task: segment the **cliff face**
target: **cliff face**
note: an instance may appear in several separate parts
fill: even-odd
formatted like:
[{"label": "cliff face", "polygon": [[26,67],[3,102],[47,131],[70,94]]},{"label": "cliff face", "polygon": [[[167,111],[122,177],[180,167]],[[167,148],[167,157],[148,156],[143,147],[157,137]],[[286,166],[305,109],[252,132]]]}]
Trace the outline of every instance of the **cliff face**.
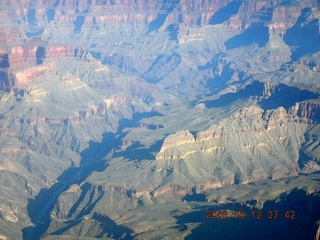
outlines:
[{"label": "cliff face", "polygon": [[[245,1],[241,2],[227,1],[218,1],[202,0],[190,2],[186,1],[137,1],[130,0],[121,2],[101,1],[48,1],[35,3],[31,1],[23,1],[19,2],[11,1],[7,6],[10,10],[1,14],[9,14],[15,22],[16,21],[23,18],[26,24],[39,26],[43,25],[47,22],[54,22],[56,21],[74,23],[75,30],[81,30],[82,27],[87,28],[90,24],[95,24],[99,27],[106,23],[111,23],[118,27],[123,27],[133,21],[134,27],[149,26],[149,32],[154,27],[165,22],[168,25],[174,23],[183,23],[189,26],[195,26],[211,24],[218,24],[228,20],[230,21],[229,26],[233,29],[243,29],[244,25],[239,23],[245,19],[252,15],[256,18],[265,18],[272,17],[277,21],[291,27],[299,15],[300,7],[316,7],[317,4],[315,0],[300,2],[301,6],[292,6],[284,4],[277,4],[271,1]],[[226,13],[224,17],[218,18],[218,15]],[[103,10],[107,13],[103,15]],[[156,18],[159,23],[155,23]],[[271,8],[275,8],[274,12]]]},{"label": "cliff face", "polygon": [[[3,76],[1,79],[1,84],[2,90],[11,88],[15,86],[19,86],[20,84],[30,82],[41,75],[46,73],[50,74],[50,68],[45,66],[41,67],[33,67],[37,65],[42,65],[44,61],[56,60],[62,57],[69,57],[74,55],[74,50],[72,46],[47,46],[43,47],[38,45],[39,46],[20,46],[14,47],[7,49],[0,49],[0,55],[2,56],[2,60],[0,63],[3,67],[1,70]],[[27,69],[22,72],[21,71],[17,73],[17,69]]]},{"label": "cliff face", "polygon": [[[318,104],[310,102],[301,102],[290,108],[288,112],[283,108],[281,107],[275,110],[269,110],[263,114],[263,110],[258,107],[251,107],[243,110],[229,119],[221,121],[218,125],[212,126],[209,130],[198,133],[195,139],[189,131],[181,131],[167,137],[164,141],[160,151],[157,156],[157,160],[164,159],[179,159],[179,157],[184,158],[183,156],[168,155],[170,147],[171,150],[184,147],[193,153],[197,151],[210,152],[217,150],[219,148],[227,148],[229,144],[228,142],[237,137],[242,132],[244,137],[252,133],[256,136],[253,138],[259,142],[258,138],[264,139],[268,134],[276,134],[279,138],[283,140],[289,136],[299,139],[301,137],[295,136],[296,132],[294,129],[299,125],[301,125],[301,133],[305,132],[307,125],[313,123],[312,119],[319,119],[318,112]],[[242,144],[248,148],[253,148],[253,145],[247,145],[245,138],[238,141],[237,142]],[[257,143],[258,146],[266,146],[269,141],[262,143]],[[205,145],[212,146],[212,148],[206,148]],[[270,133],[274,128],[277,132]],[[292,130],[287,129],[285,130],[289,125]],[[252,141],[252,137],[248,137],[249,141]]]},{"label": "cliff face", "polygon": [[195,139],[193,135],[187,130],[183,131],[180,131],[175,134],[172,134],[166,138],[165,139],[162,145],[160,152],[163,152],[168,148],[175,146],[183,145],[187,143],[190,143],[195,142]]},{"label": "cliff face", "polygon": [[[160,152],[156,155],[156,160],[161,162],[165,165],[169,165],[173,164],[172,160],[181,162],[182,160],[189,161],[201,161],[210,164],[205,168],[213,168],[220,167],[227,170],[235,175],[234,182],[248,182],[263,178],[278,178],[297,173],[299,154],[298,150],[304,139],[303,135],[308,126],[308,121],[289,114],[282,108],[273,111],[269,111],[262,117],[262,109],[255,107],[251,107],[247,109],[243,109],[240,113],[213,126],[209,130],[198,133],[195,141],[190,141],[186,135],[179,132],[166,138]],[[219,180],[225,183],[229,181],[228,178]],[[169,137],[170,145],[166,144]],[[279,162],[282,162],[282,167],[279,166]],[[265,153],[271,153],[270,157]]]},{"label": "cliff face", "polygon": [[[313,32],[318,36],[312,22],[318,15],[317,2],[312,0],[291,4],[281,1],[276,3],[272,1],[216,1],[204,0],[191,2],[185,1],[118,1],[48,1],[41,2],[24,1],[20,2],[10,1],[1,12],[2,19],[7,19],[11,27],[4,23],[1,28],[2,32],[0,55],[5,58],[11,68],[16,68],[45,63],[46,58],[56,58],[73,55],[73,48],[81,47],[91,52],[94,57],[122,72],[140,76],[148,81],[156,82],[162,81],[164,85],[171,87],[173,92],[177,95],[177,90],[166,81],[173,78],[178,79],[185,77],[191,79],[197,79],[197,68],[212,62],[212,54],[220,53],[228,49],[256,44],[261,48],[255,51],[262,51],[260,59],[255,59],[245,55],[234,60],[232,68],[236,71],[240,68],[250,72],[267,69],[272,70],[277,69],[285,62],[290,61],[291,51],[288,45],[293,47],[294,52],[294,45],[287,41],[289,35],[299,28],[307,26],[309,32]],[[180,59],[175,65],[169,60],[172,56],[169,52],[174,49],[176,44],[187,44],[190,49],[197,49],[191,54],[197,57],[190,60],[186,57],[190,54],[182,48],[174,54]],[[14,78],[6,71],[2,70],[1,84],[2,88],[14,86]],[[157,43],[161,39],[165,39],[164,47],[156,53]],[[160,74],[153,69],[160,67],[162,65],[161,77],[154,81],[153,76]],[[193,86],[185,86],[185,93],[179,94],[188,94],[189,90],[200,85],[192,82]],[[187,68],[192,70],[185,76],[183,74]],[[206,71],[205,75],[209,77],[212,73]],[[181,80],[176,80],[175,85],[179,84]],[[309,18],[304,17],[307,10]],[[198,49],[207,49],[206,53]],[[224,59],[226,65],[231,64]]]},{"label": "cliff face", "polygon": [[290,109],[290,113],[296,115],[300,117],[309,119],[314,120],[315,123],[319,123],[318,122],[320,118],[320,104],[317,100],[316,102],[304,102],[298,103],[293,107]]},{"label": "cliff face", "polygon": [[[299,97],[304,95],[303,91],[298,93],[296,88],[287,89],[283,86],[267,83],[260,87],[262,91],[258,101],[265,110],[257,106],[246,107],[233,115],[220,121],[212,126],[208,130],[197,132],[196,138],[187,130],[177,132],[166,137],[156,157],[159,169],[171,168],[182,173],[186,173],[183,168],[188,169],[187,173],[195,176],[196,172],[192,170],[191,162],[205,165],[204,169],[211,169],[219,179],[211,180],[212,183],[221,184],[235,183],[240,182],[245,183],[265,178],[275,179],[290,175],[295,175],[301,170],[309,172],[318,171],[317,163],[319,159],[316,157],[319,146],[318,142],[310,145],[317,137],[316,129],[312,130],[319,120],[318,109],[318,100],[305,101],[293,103],[294,105],[290,107],[290,103],[285,103],[285,99],[281,100],[277,97],[283,94]],[[268,110],[274,103],[276,97],[287,109],[280,107]],[[310,143],[305,143],[306,139]],[[258,86],[255,86],[257,92]]]}]

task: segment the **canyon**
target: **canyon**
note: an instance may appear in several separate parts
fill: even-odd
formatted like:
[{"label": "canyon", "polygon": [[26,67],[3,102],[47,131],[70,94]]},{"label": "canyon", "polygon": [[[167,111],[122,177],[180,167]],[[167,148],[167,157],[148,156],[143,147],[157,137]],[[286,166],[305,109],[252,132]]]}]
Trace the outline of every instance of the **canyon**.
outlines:
[{"label": "canyon", "polygon": [[[267,239],[319,239],[320,201],[320,68],[319,0],[261,0],[257,1],[239,0],[142,0],[51,0],[45,1],[11,0],[0,2],[0,239],[163,239],[249,239]],[[246,219],[206,219],[206,210],[245,211]],[[267,212],[276,210],[283,214],[283,219],[268,219]],[[261,211],[266,214],[260,222],[252,217],[252,211]],[[292,221],[284,215],[288,211],[295,211],[297,218]]]}]

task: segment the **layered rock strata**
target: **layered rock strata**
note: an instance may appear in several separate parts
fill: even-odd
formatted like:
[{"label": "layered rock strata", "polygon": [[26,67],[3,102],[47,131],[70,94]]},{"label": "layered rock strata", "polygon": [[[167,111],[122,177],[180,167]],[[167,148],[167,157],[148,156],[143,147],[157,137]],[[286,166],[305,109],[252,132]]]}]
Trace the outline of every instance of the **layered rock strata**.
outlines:
[{"label": "layered rock strata", "polygon": [[[269,110],[265,112],[258,107],[253,106],[242,110],[231,118],[223,120],[218,124],[205,131],[197,133],[196,137],[193,137],[191,133],[187,131],[178,132],[169,136],[165,139],[160,151],[156,156],[156,160],[167,166],[173,164],[172,160],[179,161],[200,161],[209,162],[212,168],[220,167],[223,168],[239,177],[239,182],[246,182],[262,178],[278,178],[298,173],[299,168],[298,164],[299,156],[299,149],[304,140],[304,134],[312,122],[309,117],[317,114],[317,104],[305,103],[301,103],[291,108],[288,112],[282,107],[275,110]],[[298,105],[303,106],[314,106],[314,108],[309,107],[308,111],[301,113],[296,110]],[[165,164],[166,160],[169,164]]]}]

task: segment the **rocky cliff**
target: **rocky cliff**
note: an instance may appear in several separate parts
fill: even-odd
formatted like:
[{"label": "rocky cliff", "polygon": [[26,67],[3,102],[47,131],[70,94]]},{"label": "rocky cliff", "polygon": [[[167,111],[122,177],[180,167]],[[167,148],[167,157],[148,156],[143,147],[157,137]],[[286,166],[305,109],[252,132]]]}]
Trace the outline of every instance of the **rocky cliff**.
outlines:
[{"label": "rocky cliff", "polygon": [[294,149],[299,149],[299,145],[304,141],[303,135],[310,123],[306,118],[298,118],[297,116],[288,114],[284,108],[280,108],[264,113],[259,107],[250,107],[210,128],[209,130],[197,133],[195,140],[190,138],[191,133],[181,132],[169,136],[165,139],[160,151],[156,157],[157,161],[183,160],[188,161],[212,161],[212,164],[219,166],[235,174],[235,181],[246,182],[261,178],[277,178],[297,173],[298,169],[299,151]]},{"label": "rocky cliff", "polygon": [[[45,60],[47,62],[53,59],[58,59],[62,57],[68,57],[73,56],[74,50],[72,46],[42,46],[37,44],[36,46],[23,46],[15,47],[4,49],[0,49],[0,53],[2,61],[0,63],[1,67],[1,83],[0,85],[2,90],[10,89],[13,87],[21,85],[23,83],[27,83],[32,81],[41,75],[46,74],[50,74],[51,70],[49,66],[34,67],[37,65],[42,65]],[[34,45],[34,43],[30,45]]]},{"label": "rocky cliff", "polygon": [[[313,0],[290,4],[283,2],[274,3],[273,1],[212,1],[204,0],[196,3],[190,3],[186,1],[171,1],[167,2],[157,1],[126,1],[122,2],[96,1],[62,1],[39,3],[11,1],[1,13],[4,19],[9,19],[13,27],[9,28],[4,24],[4,31],[3,44],[13,47],[21,45],[21,41],[29,42],[28,38],[40,37],[44,43],[50,42],[65,48],[68,45],[84,47],[93,53],[95,57],[103,62],[115,67],[121,71],[141,76],[148,76],[153,62],[155,64],[161,59],[157,57],[161,54],[167,57],[177,43],[187,44],[196,50],[202,44],[211,54],[240,46],[246,46],[255,43],[268,49],[261,55],[266,55],[256,63],[239,58],[238,64],[246,62],[252,66],[256,64],[268,68],[278,66],[290,59],[291,51],[286,45],[293,46],[286,38],[296,27],[295,22],[310,26],[310,31],[315,33],[318,39],[316,29],[312,29],[313,25],[312,21],[318,17],[317,2]],[[39,63],[44,55],[43,45],[39,44],[28,49],[13,49],[16,55],[11,55],[13,65],[25,64],[26,55],[35,59],[37,50]],[[166,39],[165,47],[158,53],[154,52],[158,44],[151,39],[159,37]],[[211,57],[204,55],[200,61],[211,62]],[[183,65],[176,66],[178,72],[183,70]],[[123,50],[117,52],[113,51],[121,46]],[[253,34],[261,27],[258,35]],[[181,52],[180,55],[186,57],[186,53]],[[306,14],[311,17],[305,19]],[[187,68],[193,65],[187,64]]]}]

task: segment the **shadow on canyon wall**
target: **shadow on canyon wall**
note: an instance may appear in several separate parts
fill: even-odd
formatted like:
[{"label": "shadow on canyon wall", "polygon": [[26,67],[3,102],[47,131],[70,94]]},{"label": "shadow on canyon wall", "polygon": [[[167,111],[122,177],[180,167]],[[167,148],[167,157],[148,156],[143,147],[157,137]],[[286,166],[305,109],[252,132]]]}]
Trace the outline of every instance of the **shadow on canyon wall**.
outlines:
[{"label": "shadow on canyon wall", "polygon": [[166,0],[162,2],[163,6],[162,4],[161,11],[162,13],[157,14],[157,18],[151,22],[150,22],[148,26],[148,30],[146,34],[148,35],[148,34],[161,28],[161,27],[165,22],[168,15],[180,4],[180,0],[173,0],[173,1]]},{"label": "shadow on canyon wall", "polygon": [[258,98],[258,103],[262,109],[266,111],[268,110],[275,109],[279,107],[284,107],[287,111],[291,107],[295,105],[295,103],[310,99],[314,99],[319,97],[319,94],[315,93],[305,90],[300,90],[299,88],[295,87],[288,86],[284,84],[279,84],[275,86],[274,90],[270,96],[263,96],[264,87],[264,83],[258,81],[254,81],[253,83],[247,86],[239,91],[235,93],[228,93],[215,100],[210,100],[205,102],[206,108],[217,108],[224,107],[230,104],[239,100],[247,100],[250,98]]},{"label": "shadow on canyon wall", "polygon": [[283,38],[286,43],[292,48],[292,55],[291,57],[294,62],[299,58],[306,54],[311,53],[315,53],[320,51],[320,45],[319,20],[315,19],[309,22],[308,23],[308,18],[312,13],[311,8],[304,8],[302,11],[300,16],[297,21],[295,25],[289,29],[287,31]]},{"label": "shadow on canyon wall", "polygon": [[216,12],[211,18],[209,21],[209,24],[213,25],[218,24],[220,24],[230,19],[230,17],[238,12],[240,7],[241,6],[243,2],[241,1],[234,1],[229,3],[224,7],[223,7]]},{"label": "shadow on canyon wall", "polygon": [[[51,218],[50,216],[55,204],[58,199],[60,194],[74,184],[79,184],[85,181],[92,172],[102,172],[107,168],[108,164],[106,159],[108,155],[112,156],[115,149],[121,147],[121,140],[126,134],[121,132],[127,127],[133,127],[138,126],[138,121],[144,118],[149,118],[155,116],[160,116],[160,114],[156,112],[152,112],[148,113],[137,113],[133,114],[132,119],[123,119],[119,121],[119,125],[116,133],[103,133],[103,138],[101,143],[92,141],[89,142],[89,147],[81,152],[81,161],[79,167],[71,167],[63,172],[57,179],[57,182],[49,188],[43,188],[34,199],[29,199],[27,209],[32,222],[36,226],[28,227],[23,230],[23,238],[27,240],[32,239],[40,239],[46,232],[50,224]],[[90,202],[90,206],[85,207],[76,217],[76,220],[90,213],[98,201],[104,194],[100,193],[99,197],[95,202]],[[122,156],[132,159],[142,159],[142,150],[129,149],[129,151],[124,153]],[[82,196],[84,197],[89,187],[84,183],[81,188],[83,192]],[[71,209],[68,216],[71,216],[81,201],[81,195],[80,198],[80,202],[75,204],[74,208]],[[157,150],[161,148],[158,142],[148,150]]]},{"label": "shadow on canyon wall", "polygon": [[255,43],[260,47],[265,47],[266,45],[269,41],[269,28],[262,23],[255,23],[250,26],[250,27],[240,34],[237,35],[229,39],[225,42],[225,45],[227,49],[228,50],[242,47],[243,46],[248,46]]},{"label": "shadow on canyon wall", "polygon": [[35,226],[23,229],[23,238],[27,240],[30,239],[40,239],[43,234],[45,233],[49,226],[51,219],[50,215],[60,194],[74,184],[79,184],[86,180],[93,171],[102,172],[108,165],[105,159],[101,159],[119,145],[119,140],[115,138],[115,134],[111,133],[104,133],[102,142],[100,143],[91,141],[88,148],[81,153],[81,163],[79,167],[71,167],[63,172],[57,179],[57,182],[49,188],[43,188],[34,199],[29,199],[27,209],[30,217]]}]

